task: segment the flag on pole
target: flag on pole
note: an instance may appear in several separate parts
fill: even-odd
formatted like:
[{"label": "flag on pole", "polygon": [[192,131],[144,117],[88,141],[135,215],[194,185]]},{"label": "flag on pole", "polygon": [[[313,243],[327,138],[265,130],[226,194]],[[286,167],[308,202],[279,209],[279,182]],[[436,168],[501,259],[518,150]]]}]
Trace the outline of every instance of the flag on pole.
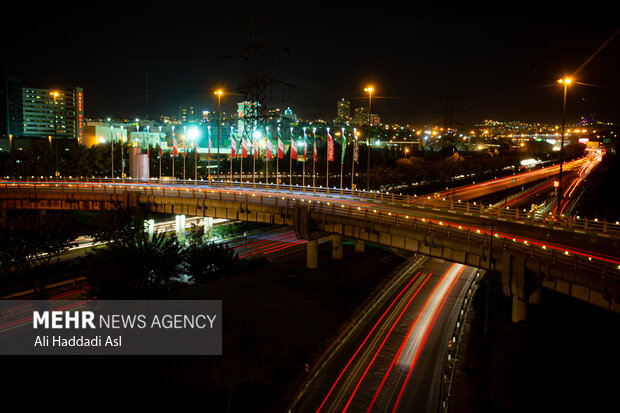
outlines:
[{"label": "flag on pole", "polygon": [[346,139],[345,130],[346,129],[342,128],[342,145],[341,162],[344,162],[344,160],[346,152],[346,146],[347,144]]},{"label": "flag on pole", "polygon": [[291,149],[291,159],[296,160],[297,160],[297,156],[296,143],[294,137],[291,137],[291,145],[290,143]]},{"label": "flag on pole", "polygon": [[149,137],[150,133],[149,132],[150,126],[147,126],[147,141],[146,139],[147,145],[147,158],[150,158],[150,146]]},{"label": "flag on pole", "polygon": [[354,132],[354,143],[353,159],[357,164],[359,157],[359,144],[358,139],[355,133],[355,129]]},{"label": "flag on pole", "polygon": [[247,158],[248,153],[247,150],[247,144],[246,140],[244,136],[242,136],[241,140],[242,152],[242,156],[243,158]]},{"label": "flag on pole", "polygon": [[259,148],[259,143],[258,139],[254,139],[254,159],[256,159],[258,158]]},{"label": "flag on pole", "polygon": [[316,162],[317,162],[317,153],[316,140],[314,140],[313,153],[313,161]]},{"label": "flag on pole", "polygon": [[158,142],[159,150],[159,155],[161,158],[162,152],[161,131],[162,127],[160,125],[159,128]]},{"label": "flag on pole", "polygon": [[281,139],[281,135],[279,129],[278,130],[278,146],[277,150],[278,150],[277,156],[279,159],[283,159],[284,157],[284,145],[282,140]]},{"label": "flag on pole", "polygon": [[210,126],[208,126],[208,154],[210,158],[211,152],[210,154],[211,150],[212,143],[211,138],[211,133]]},{"label": "flag on pole", "polygon": [[329,127],[327,130],[328,143],[327,141],[327,151],[328,161],[334,161],[334,144],[333,139],[330,133],[329,132]]},{"label": "flag on pole", "polygon": [[268,160],[272,159],[273,155],[273,146],[270,135],[268,134],[266,139],[267,149],[267,158]]},{"label": "flag on pole", "polygon": [[177,157],[179,153],[176,138],[173,131],[173,156],[176,157]]},{"label": "flag on pole", "polygon": [[236,140],[234,136],[233,129],[231,126],[230,142],[231,146],[231,158],[235,158],[237,150],[236,149]]},{"label": "flag on pole", "polygon": [[307,136],[304,129],[304,163],[307,159]]}]

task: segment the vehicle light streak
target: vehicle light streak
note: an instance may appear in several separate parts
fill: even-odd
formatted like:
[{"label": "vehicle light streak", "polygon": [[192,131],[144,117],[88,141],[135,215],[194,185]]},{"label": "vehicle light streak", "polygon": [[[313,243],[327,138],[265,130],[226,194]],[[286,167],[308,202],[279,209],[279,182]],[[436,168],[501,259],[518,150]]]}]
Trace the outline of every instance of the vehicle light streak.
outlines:
[{"label": "vehicle light streak", "polygon": [[348,400],[343,410],[343,413],[347,411],[354,397],[362,383],[365,377],[381,351],[387,340],[411,303],[417,295],[421,289],[426,283],[430,278],[431,275],[430,272],[428,276],[408,301],[399,314],[397,318],[392,325],[374,355],[370,362],[363,373]]},{"label": "vehicle light streak", "polygon": [[[329,398],[338,383],[353,361],[380,324],[384,318],[399,299],[404,292],[408,290],[411,285],[419,276],[420,272],[417,272],[399,293],[390,304],[373,326],[370,331],[345,366],[333,384],[322,402],[316,411],[318,413],[323,407]],[[418,292],[430,277],[429,273],[427,277],[414,294]]]},{"label": "vehicle light streak", "polygon": [[[409,375],[413,369],[418,354],[423,345],[430,330],[446,299],[460,275],[466,267],[460,264],[452,264],[435,286],[427,298],[422,308],[411,325],[404,339],[378,387],[368,408],[367,413],[371,411],[394,366],[398,364],[401,369],[405,366],[409,365]],[[417,349],[415,356],[409,361],[409,357],[407,351],[403,357],[403,352],[406,347],[410,352],[413,348]],[[418,323],[423,316],[425,321],[418,329]],[[431,312],[427,311],[432,303]],[[428,323],[432,316],[432,323]],[[423,340],[419,339],[423,336]]]}]

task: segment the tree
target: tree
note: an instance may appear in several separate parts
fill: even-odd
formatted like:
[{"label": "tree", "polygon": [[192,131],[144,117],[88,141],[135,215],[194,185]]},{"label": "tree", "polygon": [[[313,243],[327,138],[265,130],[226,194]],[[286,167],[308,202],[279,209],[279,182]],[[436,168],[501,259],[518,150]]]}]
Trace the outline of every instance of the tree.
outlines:
[{"label": "tree", "polygon": [[42,300],[45,285],[51,273],[50,267],[54,260],[58,260],[60,255],[71,247],[75,245],[74,240],[79,235],[78,227],[73,214],[65,212],[56,212],[44,211],[45,213],[35,214],[23,214],[3,222],[0,226],[0,269],[4,275],[15,272],[26,273],[37,270],[40,275],[35,286],[35,295]]},{"label": "tree", "polygon": [[225,245],[204,241],[204,227],[198,227],[194,226],[189,236],[187,245],[183,251],[183,256],[184,268],[190,281],[203,282],[219,278],[228,278],[239,270],[239,260],[234,250]]},{"label": "tree", "polygon": [[112,231],[107,235],[116,234],[116,238],[108,240],[107,245],[90,254],[89,258],[91,262],[90,271],[87,277],[93,295],[99,299],[142,299],[156,297],[169,291],[174,284],[179,281],[180,275],[179,267],[181,263],[181,247],[176,238],[166,236],[164,233],[154,233],[152,239],[144,229],[143,220],[134,219],[131,223],[123,226],[116,231]]}]

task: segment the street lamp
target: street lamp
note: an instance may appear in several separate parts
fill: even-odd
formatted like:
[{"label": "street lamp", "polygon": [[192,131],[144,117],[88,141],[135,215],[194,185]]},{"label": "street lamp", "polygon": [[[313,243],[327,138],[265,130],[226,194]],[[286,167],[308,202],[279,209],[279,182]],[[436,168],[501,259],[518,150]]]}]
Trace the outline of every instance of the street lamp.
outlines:
[{"label": "street lamp", "polygon": [[58,161],[57,140],[57,123],[56,106],[57,102],[56,100],[59,95],[58,91],[54,91],[50,92],[50,94],[53,98],[53,103],[54,125],[54,131],[55,153],[55,176],[58,176]]},{"label": "street lamp", "polygon": [[221,98],[223,92],[220,88],[213,93],[217,96],[218,102],[218,127],[217,150],[218,155],[217,160],[218,158],[217,165],[217,175],[218,181],[220,178],[220,150],[221,128],[221,112],[220,108]]},{"label": "street lamp", "polygon": [[558,83],[564,86],[563,102],[562,121],[561,135],[560,158],[560,165],[558,181],[558,200],[557,198],[558,209],[556,210],[560,211],[561,202],[563,197],[562,186],[563,157],[564,153],[565,126],[566,114],[566,109],[567,89],[568,85],[572,83],[572,79],[568,78],[558,79]]},{"label": "street lamp", "polygon": [[369,191],[370,175],[370,142],[371,120],[371,103],[373,90],[374,90],[372,86],[368,86],[363,90],[369,94],[368,107],[368,122],[367,145],[367,170],[366,175],[367,179],[366,186],[366,190]]}]

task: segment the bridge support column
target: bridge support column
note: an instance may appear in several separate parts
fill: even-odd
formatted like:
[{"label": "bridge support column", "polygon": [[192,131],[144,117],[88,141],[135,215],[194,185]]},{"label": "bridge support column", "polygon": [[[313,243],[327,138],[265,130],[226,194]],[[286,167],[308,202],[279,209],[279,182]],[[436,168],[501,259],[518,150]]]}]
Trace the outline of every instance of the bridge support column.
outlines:
[{"label": "bridge support column", "polygon": [[529,304],[536,305],[541,304],[542,300],[542,292],[543,288],[544,287],[540,286],[530,295],[528,302]]},{"label": "bridge support column", "polygon": [[185,215],[176,215],[175,218],[175,232],[178,240],[184,240],[185,238]]},{"label": "bridge support column", "polygon": [[307,268],[312,269],[316,269],[318,266],[318,240],[309,240],[307,243]]},{"label": "bridge support column", "polygon": [[342,260],[343,258],[343,249],[342,236],[340,235],[334,234],[336,235],[332,235],[332,259],[337,260]]},{"label": "bridge support column", "polygon": [[516,323],[527,319],[527,309],[528,303],[535,302],[540,299],[538,291],[541,287],[532,280],[533,276],[526,268],[527,255],[507,252],[505,251],[503,256],[502,265],[502,288],[505,295],[512,297],[512,321]]},{"label": "bridge support column", "polygon": [[213,237],[213,218],[211,217],[204,217],[204,238],[207,240]]},{"label": "bridge support column", "polygon": [[356,240],[355,243],[355,252],[363,253],[365,250],[365,241],[361,240]]},{"label": "bridge support column", "polygon": [[512,322],[516,323],[522,321],[526,320],[527,316],[527,308],[528,304],[526,300],[518,297],[517,295],[512,295]]}]

